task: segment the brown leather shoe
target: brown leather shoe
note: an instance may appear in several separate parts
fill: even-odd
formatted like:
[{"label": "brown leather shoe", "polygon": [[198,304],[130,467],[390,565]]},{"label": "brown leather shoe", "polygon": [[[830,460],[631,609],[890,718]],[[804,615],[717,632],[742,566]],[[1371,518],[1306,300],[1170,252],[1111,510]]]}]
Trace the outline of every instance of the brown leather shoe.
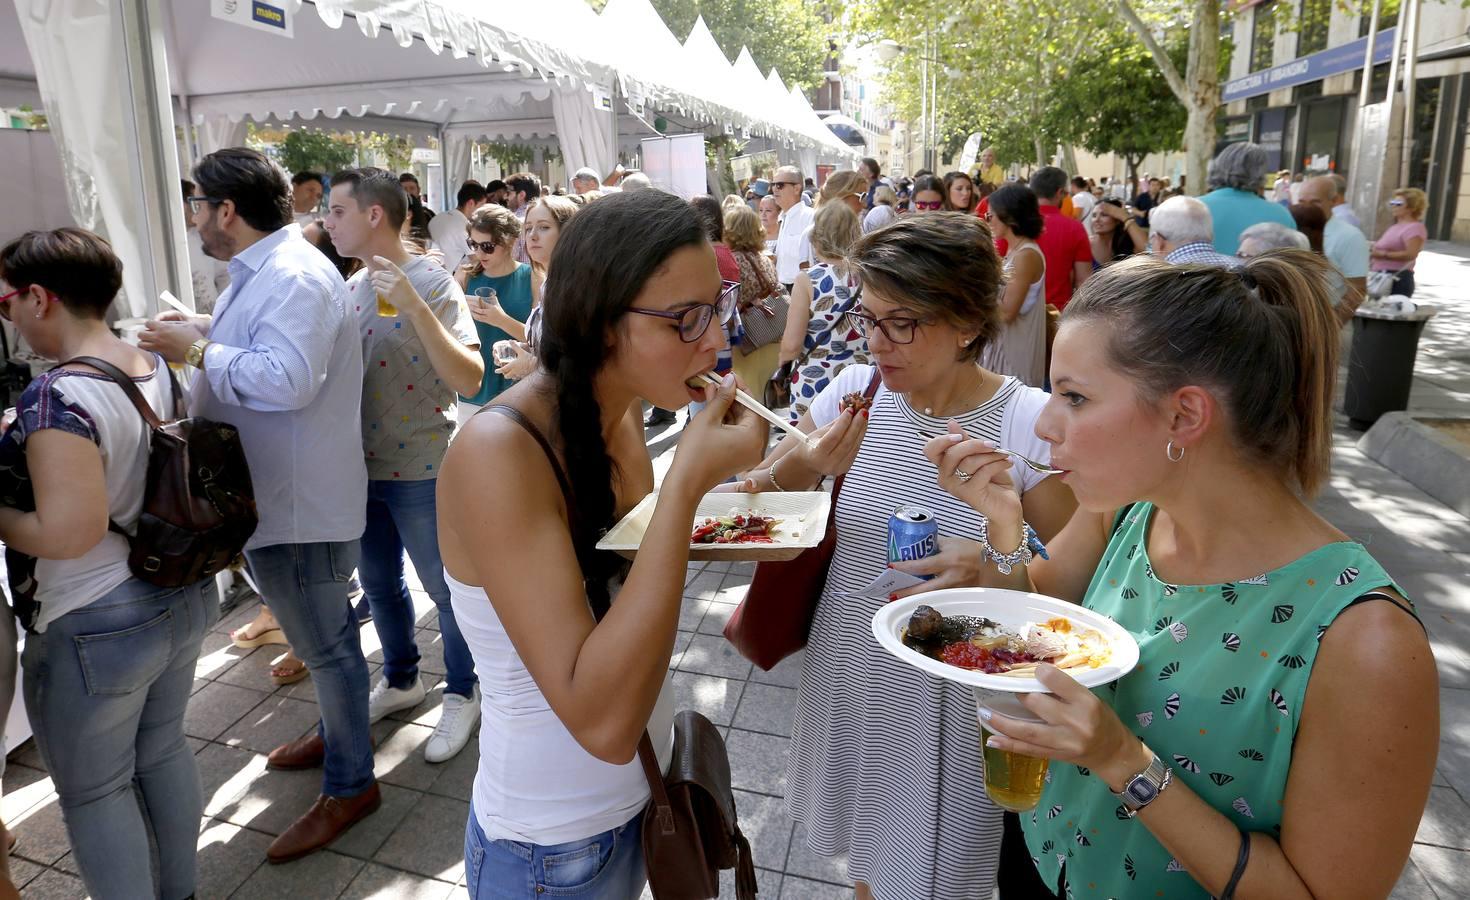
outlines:
[{"label": "brown leather shoe", "polygon": [[285,863],[308,855],[328,845],[354,824],[379,808],[381,801],[379,786],[375,782],[365,791],[353,797],[340,797],[320,794],[312,807],[272,843],[267,850],[268,862],[275,864]]},{"label": "brown leather shoe", "polygon": [[295,770],[315,768],[323,765],[325,751],[324,742],[317,730],[306,735],[275,748],[268,756],[268,768],[283,770]]}]

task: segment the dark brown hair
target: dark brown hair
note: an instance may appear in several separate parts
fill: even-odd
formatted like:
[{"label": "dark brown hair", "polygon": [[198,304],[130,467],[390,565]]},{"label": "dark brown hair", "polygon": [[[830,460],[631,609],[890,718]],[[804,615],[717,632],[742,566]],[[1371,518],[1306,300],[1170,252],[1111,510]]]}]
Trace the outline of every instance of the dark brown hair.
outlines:
[{"label": "dark brown hair", "polygon": [[69,312],[80,318],[103,318],[122,285],[122,264],[107,240],[91,232],[71,226],[48,231],[29,231],[0,249],[0,276],[14,289],[23,290],[37,284],[57,296]]},{"label": "dark brown hair", "polygon": [[1327,216],[1321,209],[1314,205],[1310,204],[1299,203],[1290,205],[1289,209],[1298,230],[1307,236],[1311,250],[1317,253],[1324,253],[1324,238]]},{"label": "dark brown hair", "polygon": [[1207,265],[1171,265],[1156,258],[1137,256],[1095,272],[1070,300],[1061,322],[1065,325],[1096,322],[1108,332],[1107,351],[1111,364],[1137,384],[1142,396],[1150,401],[1190,384],[1212,389],[1228,416],[1235,443],[1260,464],[1281,470],[1309,497],[1324,483],[1330,470],[1332,405],[1337,365],[1338,331],[1328,279],[1329,265],[1320,254],[1290,249],[1270,251],[1247,261],[1238,272]]},{"label": "dark brown hair", "polygon": [[352,197],[361,211],[375,204],[383,209],[387,225],[394,231],[400,230],[408,216],[409,199],[403,185],[408,174],[396,177],[386,170],[371,167],[340,171],[332,177],[332,187],[347,185],[351,187]]},{"label": "dark brown hair", "polygon": [[1003,272],[990,231],[977,216],[954,212],[938,212],[926,215],[904,217],[890,225],[862,236],[850,249],[848,263],[866,287],[925,318],[939,319],[963,331],[976,330],[978,336],[961,350],[959,360],[978,361],[987,345],[999,337],[1001,327],[997,304]]},{"label": "dark brown hair", "polygon": [[521,233],[521,223],[511,211],[497,204],[487,204],[478,208],[470,219],[469,230],[491,235],[495,244],[501,246],[514,245]]}]

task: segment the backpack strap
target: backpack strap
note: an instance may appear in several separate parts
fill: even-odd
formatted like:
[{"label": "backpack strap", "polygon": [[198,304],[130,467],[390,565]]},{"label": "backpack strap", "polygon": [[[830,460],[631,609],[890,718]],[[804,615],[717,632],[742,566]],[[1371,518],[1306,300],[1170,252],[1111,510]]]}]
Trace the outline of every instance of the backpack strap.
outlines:
[{"label": "backpack strap", "polygon": [[[98,370],[108,377],[122,389],[152,431],[161,428],[164,424],[129,376],[116,366],[99,358],[90,356],[82,356],[66,361],[62,366],[78,363],[83,364]],[[169,371],[176,405],[178,400],[178,385]]]}]

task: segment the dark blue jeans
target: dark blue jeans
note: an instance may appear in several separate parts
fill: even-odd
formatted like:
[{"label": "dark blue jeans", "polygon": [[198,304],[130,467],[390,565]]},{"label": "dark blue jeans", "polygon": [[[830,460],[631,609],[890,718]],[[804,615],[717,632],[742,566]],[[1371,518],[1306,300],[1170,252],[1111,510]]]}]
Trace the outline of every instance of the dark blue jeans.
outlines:
[{"label": "dark blue jeans", "polygon": [[[193,754],[185,741],[183,722],[203,638],[220,617],[218,595],[213,578],[185,588],[165,589],[132,578],[99,599],[50,623],[44,632],[28,634],[23,652],[24,698],[39,751],[53,779],[78,870],[92,897],[182,899],[195,893],[197,840],[203,808],[202,785]],[[149,843],[150,830],[157,846],[159,894],[155,895]]]},{"label": "dark blue jeans", "polygon": [[348,582],[359,561],[358,541],[275,545],[246,551],[252,574],[295,651],[312,673],[321,715],[320,732],[326,746],[322,793],[342,797],[355,796],[370,788],[374,781],[368,706],[368,668],[360,646],[359,624],[348,599]]},{"label": "dark blue jeans", "polygon": [[415,640],[415,615],[402,561],[406,551],[426,592],[437,606],[446,670],[446,692],[471,697],[476,680],[473,658],[454,617],[439,550],[434,479],[412,481],[370,480],[359,574],[383,648],[385,677],[392,688],[405,688],[417,678],[420,656]]}]

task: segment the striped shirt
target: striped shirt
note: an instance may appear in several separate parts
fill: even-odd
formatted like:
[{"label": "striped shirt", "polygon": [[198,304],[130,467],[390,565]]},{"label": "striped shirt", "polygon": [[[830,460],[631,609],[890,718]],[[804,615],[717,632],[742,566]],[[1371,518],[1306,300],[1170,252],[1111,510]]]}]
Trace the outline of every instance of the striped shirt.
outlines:
[{"label": "striped shirt", "polygon": [[[808,849],[825,856],[848,854],[848,878],[869,884],[875,897],[991,900],[1001,837],[1001,812],[985,796],[975,704],[969,688],[928,676],[887,653],[871,638],[871,617],[886,601],[846,595],[867,586],[885,567],[888,516],[900,504],[917,504],[936,514],[941,536],[974,539],[981,518],[974,510],[938,487],[936,469],[923,455],[921,433],[940,434],[947,420],[922,415],[901,396],[880,387],[871,409],[868,430],[834,509],[839,538],[805,651],[787,773],[789,813],[805,826]],[[1049,460],[1049,446],[1035,436],[1034,425],[1048,395],[1008,377],[994,395],[974,410],[954,417],[971,436],[997,441],[1034,459]],[[836,418],[842,395],[863,391],[875,369],[858,364],[844,369],[811,405],[810,412],[818,427]],[[1023,493],[1038,484],[1042,476],[1014,465],[1010,474]]]}]

